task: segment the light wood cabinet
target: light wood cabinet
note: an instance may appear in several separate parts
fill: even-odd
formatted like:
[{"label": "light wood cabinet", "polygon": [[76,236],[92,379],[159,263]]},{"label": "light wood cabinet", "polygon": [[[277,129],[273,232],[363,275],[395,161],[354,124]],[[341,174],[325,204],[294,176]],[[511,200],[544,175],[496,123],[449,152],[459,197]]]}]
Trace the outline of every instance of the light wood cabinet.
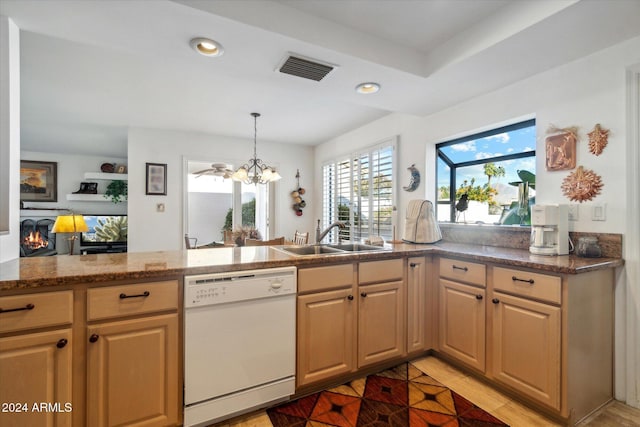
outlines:
[{"label": "light wood cabinet", "polygon": [[431,347],[430,342],[431,320],[429,306],[430,299],[428,295],[428,272],[430,264],[430,257],[412,257],[407,260],[408,265],[407,274],[407,338],[406,347],[409,354],[427,350]]},{"label": "light wood cabinet", "polygon": [[462,260],[446,258],[439,258],[438,269],[440,277],[438,281],[439,304],[438,309],[438,350],[481,372],[485,372],[486,344],[486,306],[485,302],[486,292],[486,267],[482,264]]},{"label": "light wood cabinet", "polygon": [[561,311],[559,307],[509,295],[495,292],[492,301],[492,310],[493,328],[492,332],[493,348],[492,368],[491,373],[494,379],[508,385],[530,397],[555,409],[560,410]]},{"label": "light wood cabinet", "polygon": [[87,356],[86,377],[86,412],[87,426],[165,426],[178,424],[181,417],[181,400],[179,396],[179,370],[178,293],[178,280],[129,284],[118,286],[87,289],[87,303],[86,352]]},{"label": "light wood cabinet", "polygon": [[554,275],[541,272],[494,266],[488,269],[489,285],[492,289],[489,307],[492,328],[488,337],[491,359],[488,377],[539,404],[565,419],[572,425],[612,399],[613,367],[613,269],[596,270],[575,275]]},{"label": "light wood cabinet", "polygon": [[358,368],[363,367],[398,357],[406,354],[405,325],[406,320],[403,259],[397,259],[362,262],[358,264],[358,296],[359,300],[358,315]]},{"label": "light wood cabinet", "polygon": [[485,313],[485,289],[455,282],[444,279],[439,279],[439,350],[480,371],[485,372],[485,332],[486,328]]},{"label": "light wood cabinet", "polygon": [[96,324],[88,327],[89,343],[87,347],[87,415],[88,425],[95,426],[158,426],[175,425],[178,420],[178,334],[178,314],[170,314]]},{"label": "light wood cabinet", "polygon": [[405,323],[404,259],[398,259],[298,269],[297,326],[297,388],[304,387],[354,372],[361,368],[405,355]]},{"label": "light wood cabinet", "polygon": [[297,372],[296,379],[298,387],[351,372],[355,369],[355,354],[354,341],[356,326],[356,303],[352,288],[343,289],[298,296],[297,309],[298,314],[297,345]]},{"label": "light wood cabinet", "polygon": [[0,402],[4,405],[0,413],[0,426],[71,426],[73,406],[72,393],[72,332],[70,328],[73,317],[73,291],[58,291],[1,297],[0,302],[0,371]]},{"label": "light wood cabinet", "polygon": [[403,281],[396,281],[359,287],[358,334],[358,367],[366,366],[400,356],[404,353],[404,320],[405,316],[403,294]]},{"label": "light wood cabinet", "polygon": [[39,333],[28,333],[11,337],[0,338],[0,403],[11,406],[3,407],[0,413],[0,424],[4,427],[40,426],[51,427],[71,426],[73,406],[72,399],[72,342],[70,329],[61,329]]}]

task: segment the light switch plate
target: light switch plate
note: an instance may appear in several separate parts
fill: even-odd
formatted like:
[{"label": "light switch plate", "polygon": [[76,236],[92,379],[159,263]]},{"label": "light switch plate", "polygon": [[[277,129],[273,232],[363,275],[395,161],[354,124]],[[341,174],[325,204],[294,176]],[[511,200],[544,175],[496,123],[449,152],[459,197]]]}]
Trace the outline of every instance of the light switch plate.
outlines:
[{"label": "light switch plate", "polygon": [[569,204],[568,209],[568,220],[573,221],[578,221],[579,217],[579,205],[575,204]]},{"label": "light switch plate", "polygon": [[592,221],[605,221],[606,219],[606,204],[602,203],[603,204],[594,204],[592,207]]},{"label": "light switch plate", "polygon": [[163,203],[157,203],[156,207],[156,211],[159,212],[164,212],[165,210],[165,204]]}]

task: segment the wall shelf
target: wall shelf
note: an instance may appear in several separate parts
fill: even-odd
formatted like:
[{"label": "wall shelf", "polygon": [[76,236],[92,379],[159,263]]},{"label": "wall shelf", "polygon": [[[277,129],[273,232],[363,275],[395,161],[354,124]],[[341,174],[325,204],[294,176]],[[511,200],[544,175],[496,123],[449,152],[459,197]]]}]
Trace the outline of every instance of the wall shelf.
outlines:
[{"label": "wall shelf", "polygon": [[84,172],[84,179],[89,180],[119,180],[128,181],[128,174],[113,173],[91,172]]},{"label": "wall shelf", "polygon": [[[65,198],[69,201],[80,201],[101,202],[112,202],[110,198],[105,198],[103,194],[67,194]],[[122,202],[126,203],[126,199]]]}]

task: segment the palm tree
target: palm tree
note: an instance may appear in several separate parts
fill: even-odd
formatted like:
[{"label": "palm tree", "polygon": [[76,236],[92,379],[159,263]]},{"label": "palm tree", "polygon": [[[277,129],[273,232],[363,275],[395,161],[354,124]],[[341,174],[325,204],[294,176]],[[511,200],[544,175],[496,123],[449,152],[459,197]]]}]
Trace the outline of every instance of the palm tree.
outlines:
[{"label": "palm tree", "polygon": [[503,166],[496,166],[493,162],[489,162],[489,163],[484,164],[484,174],[488,177],[488,181],[487,186],[490,187],[491,185],[490,181],[493,176],[498,177],[505,176],[505,170]]}]

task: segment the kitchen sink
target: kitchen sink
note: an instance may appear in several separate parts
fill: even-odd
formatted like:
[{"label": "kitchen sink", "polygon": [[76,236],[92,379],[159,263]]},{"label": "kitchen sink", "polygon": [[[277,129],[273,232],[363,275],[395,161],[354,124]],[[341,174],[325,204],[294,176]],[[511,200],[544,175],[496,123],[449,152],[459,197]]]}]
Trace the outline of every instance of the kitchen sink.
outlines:
[{"label": "kitchen sink", "polygon": [[292,255],[300,256],[317,255],[337,255],[342,254],[385,250],[385,248],[379,246],[375,246],[356,243],[350,244],[322,245],[285,246],[283,247],[275,247],[273,248]]},{"label": "kitchen sink", "polygon": [[339,249],[345,251],[352,252],[373,251],[377,251],[384,250],[384,247],[357,243],[350,243],[348,244],[328,245],[329,247]]},{"label": "kitchen sink", "polygon": [[306,245],[304,246],[287,246],[280,248],[275,248],[282,251],[292,254],[300,256],[307,255],[317,255],[338,254],[345,253],[345,251],[324,245]]}]

